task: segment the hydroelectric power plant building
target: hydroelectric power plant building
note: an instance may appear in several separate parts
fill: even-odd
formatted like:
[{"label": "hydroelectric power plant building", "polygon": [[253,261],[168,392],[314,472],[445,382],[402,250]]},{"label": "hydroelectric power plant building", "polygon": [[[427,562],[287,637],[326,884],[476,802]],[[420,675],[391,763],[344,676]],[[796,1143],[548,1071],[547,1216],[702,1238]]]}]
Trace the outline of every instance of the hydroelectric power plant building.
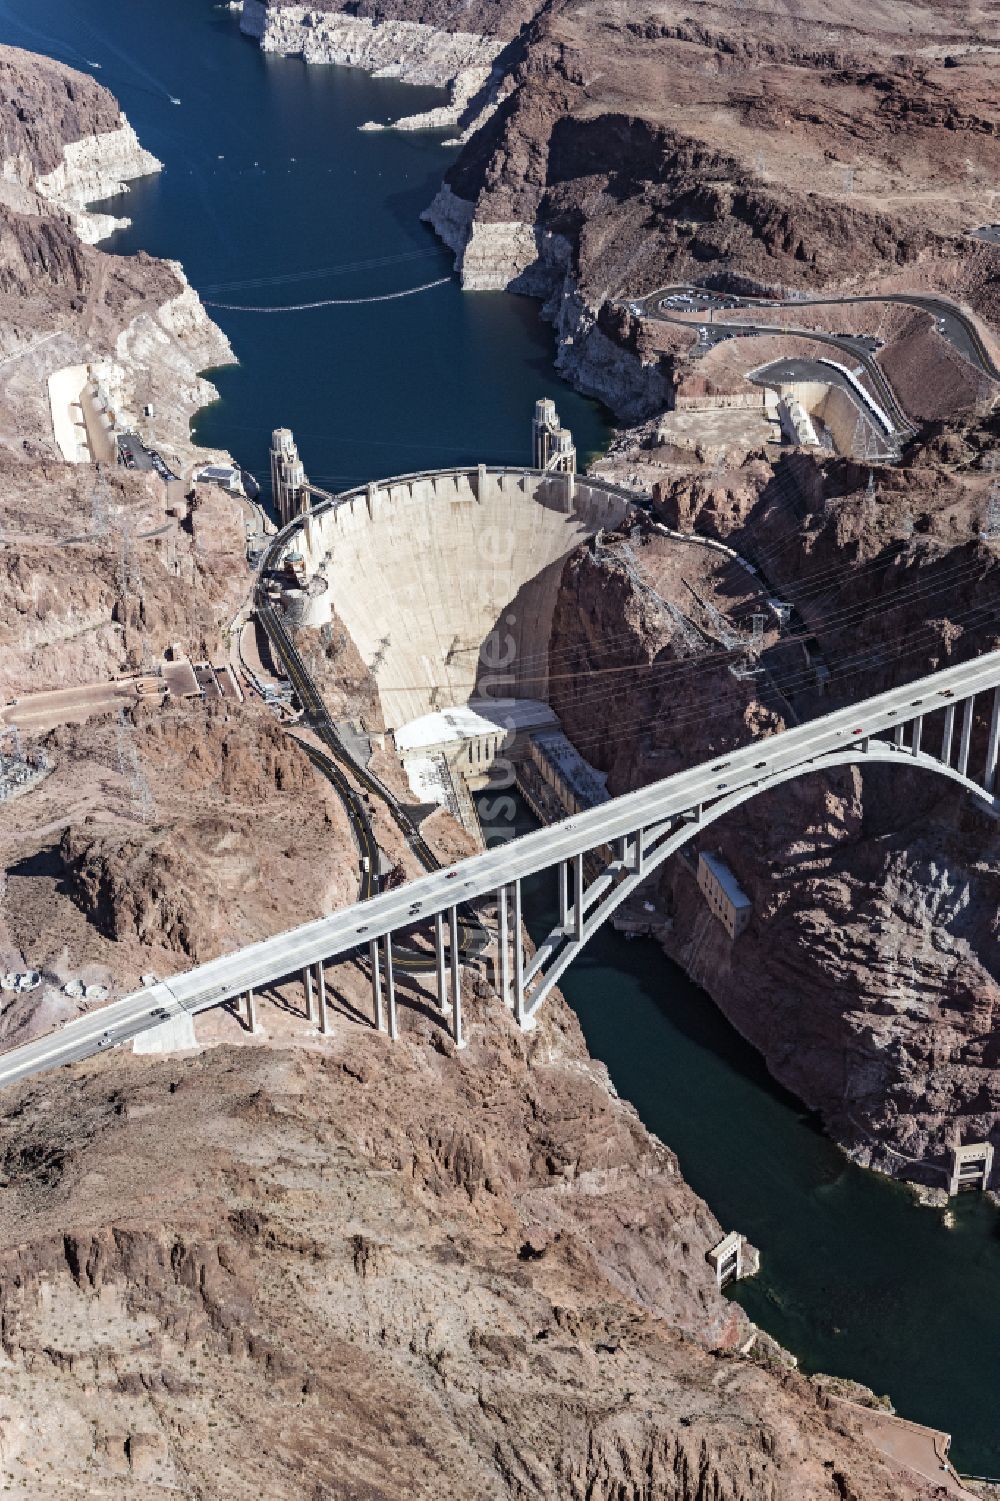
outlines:
[{"label": "hydroelectric power plant building", "polygon": [[736,938],[748,927],[752,914],[752,902],[740,886],[733,872],[720,856],[704,851],[699,854],[697,879],[699,887],[705,897],[709,909],[725,929],[731,940]]}]

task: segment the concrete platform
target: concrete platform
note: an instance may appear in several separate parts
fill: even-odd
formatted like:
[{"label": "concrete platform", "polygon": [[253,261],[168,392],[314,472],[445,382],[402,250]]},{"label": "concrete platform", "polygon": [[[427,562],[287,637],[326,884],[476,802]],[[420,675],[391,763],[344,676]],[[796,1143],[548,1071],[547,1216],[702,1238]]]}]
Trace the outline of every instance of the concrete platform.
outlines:
[{"label": "concrete platform", "polygon": [[61,724],[83,722],[94,714],[111,712],[130,707],[143,699],[159,702],[163,694],[163,681],[156,677],[138,677],[24,695],[0,708],[0,723],[15,725],[25,733],[43,733]]},{"label": "concrete platform", "polygon": [[194,1029],[193,1018],[187,1011],[166,1020],[160,1025],[138,1034],[133,1041],[133,1053],[138,1054],[164,1054],[182,1051],[198,1050],[198,1045]]},{"label": "concrete platform", "polygon": [[834,1405],[845,1409],[857,1420],[870,1442],[896,1466],[925,1478],[940,1488],[941,1494],[970,1501],[977,1501],[975,1494],[963,1486],[947,1459],[951,1439],[949,1434],[910,1421],[877,1409],[867,1408],[841,1398],[833,1398]]}]

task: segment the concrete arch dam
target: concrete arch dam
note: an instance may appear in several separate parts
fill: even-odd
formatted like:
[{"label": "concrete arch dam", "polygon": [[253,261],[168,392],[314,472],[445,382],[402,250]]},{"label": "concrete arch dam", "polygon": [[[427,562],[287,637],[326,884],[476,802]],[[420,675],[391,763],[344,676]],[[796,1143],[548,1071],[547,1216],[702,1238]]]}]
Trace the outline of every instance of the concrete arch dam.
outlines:
[{"label": "concrete arch dam", "polygon": [[620,528],[634,510],[634,499],[616,487],[571,475],[482,467],[411,476],[346,494],[307,513],[289,527],[286,557],[300,550],[306,579],[325,581],[327,588],[306,588],[300,596],[298,623],[320,626],[336,611],[376,679],[387,729],[393,730],[433,711],[467,703],[472,697],[546,699],[547,654],[560,578],[566,557],[600,530]]}]

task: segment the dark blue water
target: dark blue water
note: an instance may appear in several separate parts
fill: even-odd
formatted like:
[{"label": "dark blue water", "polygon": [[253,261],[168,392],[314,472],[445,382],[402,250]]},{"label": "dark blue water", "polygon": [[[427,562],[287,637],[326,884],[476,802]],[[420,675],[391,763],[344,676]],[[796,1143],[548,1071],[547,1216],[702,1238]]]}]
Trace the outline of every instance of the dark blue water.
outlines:
[{"label": "dark blue water", "polygon": [[[736,1293],[753,1318],[798,1354],[805,1368],[854,1377],[890,1394],[906,1415],[953,1431],[955,1461],[969,1470],[1000,1475],[1000,1243],[996,1213],[976,1198],[959,1202],[955,1230],[944,1229],[937,1214],[915,1207],[904,1190],[848,1166],[796,1101],[772,1085],[759,1059],[696,988],[647,941],[628,942],[605,930],[563,980],[592,1047],[650,1127],[677,1150],[686,1177],[729,1227],[742,1229],[763,1250],[763,1273]],[[82,68],[93,61],[166,171],[110,206],[135,220],[109,247],[122,252],[142,249],[179,259],[207,300],[273,304],[382,293],[447,275],[451,260],[417,219],[439,183],[449,153],[428,136],[357,133],[357,125],[427,108],[441,96],[352,72],[266,58],[238,32],[232,13],[190,0],[0,0],[0,39],[44,51]],[[274,317],[219,312],[242,363],[215,374],[222,400],[199,417],[196,430],[206,443],[224,446],[263,477],[271,427],[292,426],[311,476],[334,486],[432,465],[526,460],[531,407],[537,394],[552,393],[585,454],[607,437],[600,411],[553,376],[551,340],[532,303],[498,294],[463,295],[451,284],[402,302]],[[528,921],[537,936],[551,919],[555,893],[538,881],[528,893]]]},{"label": "dark blue water", "polygon": [[[685,1178],[712,1206],[725,1228],[742,1230],[762,1251],[762,1272],[733,1291],[752,1318],[798,1355],[803,1368],[857,1379],[890,1397],[903,1415],[954,1433],[953,1460],[965,1472],[1000,1476],[1000,1215],[976,1195],[953,1201],[954,1229],[946,1229],[938,1212],[916,1206],[906,1189],[852,1166],[822,1133],[814,1117],[769,1078],[759,1054],[731,1028],[711,1001],[649,940],[627,940],[605,927],[563,977],[560,987],[580,1018],[591,1052],[606,1062],[618,1090],[635,1104],[644,1123],[676,1150]],[[539,877],[525,884],[525,918],[536,942],[549,933],[558,913],[554,878]],[[521,831],[535,825],[522,808],[518,816]]]},{"label": "dark blue water", "polygon": [[[134,222],[104,245],[121,254],[141,249],[179,260],[205,300],[268,306],[389,293],[451,275],[452,257],[418,216],[432,199],[453,152],[442,147],[443,134],[358,133],[366,120],[386,121],[444,102],[443,91],[369,78],[358,70],[308,67],[297,60],[268,57],[240,33],[234,13],[196,0],[0,0],[0,37],[59,56],[113,88],[145,146],[165,163],[165,171],[101,206]],[[222,399],[199,416],[195,429],[201,442],[225,447],[263,479],[272,427],[292,427],[310,477],[340,489],[369,478],[432,466],[530,461],[530,415],[537,395],[552,394],[584,455],[604,445],[608,431],[598,405],[579,396],[553,374],[553,336],[538,317],[537,304],[505,294],[463,294],[454,275],[446,286],[400,301],[271,316],[213,311],[242,363],[213,374]]]}]

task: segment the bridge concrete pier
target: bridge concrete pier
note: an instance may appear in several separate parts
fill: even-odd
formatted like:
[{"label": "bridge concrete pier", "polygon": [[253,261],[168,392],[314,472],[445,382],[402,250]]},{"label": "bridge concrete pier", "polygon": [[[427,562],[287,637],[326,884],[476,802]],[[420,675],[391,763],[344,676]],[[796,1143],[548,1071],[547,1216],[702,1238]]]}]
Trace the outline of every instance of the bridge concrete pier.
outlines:
[{"label": "bridge concrete pier", "polygon": [[993,794],[997,774],[998,752],[1000,748],[1000,688],[994,690],[988,739],[984,780],[985,789],[988,793]]},{"label": "bridge concrete pier", "polygon": [[321,1034],[326,1035],[328,1031],[328,1020],[326,991],[325,968],[322,960],[317,965],[318,1016],[317,1021],[318,1029]]},{"label": "bridge concrete pier", "polygon": [[452,1032],[457,1050],[467,1045],[463,1035],[461,985],[461,952],[459,942],[457,906],[452,906],[449,912],[449,926],[451,969],[451,990]]},{"label": "bridge concrete pier", "polygon": [[386,934],[383,939],[383,950],[388,1018],[388,1034],[391,1040],[396,1040],[398,1036],[397,1012],[391,939],[391,935]]},{"label": "bridge concrete pier", "polygon": [[514,883],[513,919],[514,979],[514,1011],[515,1019],[522,1030],[530,1030],[534,1025],[533,1019],[529,1018],[526,1006],[526,994],[524,952],[522,930],[522,895],[521,882],[518,878]]},{"label": "bridge concrete pier", "polygon": [[947,766],[951,766],[951,757],[955,715],[955,704],[950,702],[945,712],[940,759]]},{"label": "bridge concrete pier", "polygon": [[974,698],[971,697],[965,700],[960,739],[959,754],[957,768],[959,774],[963,777],[967,775],[973,721],[974,705]]},{"label": "bridge concrete pier", "polygon": [[437,993],[439,1009],[445,1014],[448,1010],[448,1005],[445,960],[444,913],[436,913],[435,918],[435,945]]},{"label": "bridge concrete pier", "polygon": [[307,966],[303,971],[303,979],[306,1002],[306,1020],[313,1023],[314,1015],[313,977],[311,966]]},{"label": "bridge concrete pier", "polygon": [[497,891],[498,925],[498,954],[499,988],[502,1002],[507,1009],[511,1009],[513,1004],[511,991],[509,921],[509,888],[503,884]]},{"label": "bridge concrete pier", "polygon": [[910,750],[914,756],[919,755],[920,751],[922,737],[923,721],[922,716],[918,716],[913,722]]},{"label": "bridge concrete pier", "polygon": [[374,939],[369,945],[369,949],[373,992],[373,1008],[375,1028],[379,1033],[384,1031],[383,998],[380,968],[379,941]]},{"label": "bridge concrete pier", "polygon": [[256,1033],[257,1025],[256,1004],[254,991],[251,989],[247,991],[245,998],[247,1025],[249,1031],[252,1035]]}]

